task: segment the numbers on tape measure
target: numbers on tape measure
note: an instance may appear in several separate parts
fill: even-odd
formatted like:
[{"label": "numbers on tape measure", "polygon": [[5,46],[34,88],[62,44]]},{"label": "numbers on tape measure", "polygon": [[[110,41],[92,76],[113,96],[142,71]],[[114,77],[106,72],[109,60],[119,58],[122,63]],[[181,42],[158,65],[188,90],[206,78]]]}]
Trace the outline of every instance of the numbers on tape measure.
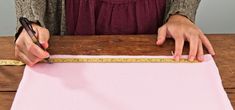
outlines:
[{"label": "numbers on tape measure", "polygon": [[16,60],[0,60],[0,65],[3,66],[20,66],[25,65],[23,62]]},{"label": "numbers on tape measure", "polygon": [[[50,62],[55,63],[198,63],[198,61],[195,61],[191,62],[187,60],[189,59],[182,59],[178,62],[171,58],[52,58],[51,57]],[[25,65],[23,62],[15,60],[0,60],[0,65],[18,66]]]}]

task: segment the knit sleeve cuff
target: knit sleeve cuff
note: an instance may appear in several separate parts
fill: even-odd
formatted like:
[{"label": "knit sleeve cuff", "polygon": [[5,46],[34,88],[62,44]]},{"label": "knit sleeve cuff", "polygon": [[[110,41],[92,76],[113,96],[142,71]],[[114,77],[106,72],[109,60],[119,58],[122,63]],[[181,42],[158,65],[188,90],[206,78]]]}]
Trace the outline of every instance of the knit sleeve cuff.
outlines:
[{"label": "knit sleeve cuff", "polygon": [[195,22],[195,18],[198,6],[199,6],[200,0],[170,0],[169,7],[168,5],[168,10],[166,10],[166,15],[164,21],[167,22],[167,21],[171,15],[175,15],[176,14],[181,15],[186,17],[193,22]]}]

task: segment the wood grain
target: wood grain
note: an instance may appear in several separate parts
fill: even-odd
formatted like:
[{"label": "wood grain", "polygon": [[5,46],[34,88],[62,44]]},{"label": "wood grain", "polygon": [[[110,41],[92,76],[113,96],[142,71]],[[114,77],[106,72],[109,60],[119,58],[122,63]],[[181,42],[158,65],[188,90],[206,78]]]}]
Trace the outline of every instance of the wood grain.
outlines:
[{"label": "wood grain", "polygon": [[[174,49],[174,40],[168,39],[164,45],[160,47],[155,45],[156,37],[155,35],[103,35],[101,36],[55,36],[51,37],[50,42],[50,47],[48,50],[53,56],[53,54],[92,55],[171,55],[171,53]],[[235,35],[207,35],[213,45],[216,52],[216,56],[214,58],[220,72],[224,86],[234,107],[235,107],[235,56]],[[22,77],[24,66],[0,66],[0,110],[8,110],[11,105],[15,92]],[[13,37],[0,37],[0,59],[14,59],[14,48]],[[188,54],[189,47],[187,42],[183,54]]]},{"label": "wood grain", "polygon": [[16,92],[0,92],[0,103],[1,101],[0,106],[0,110],[10,110],[10,108],[11,106]]}]

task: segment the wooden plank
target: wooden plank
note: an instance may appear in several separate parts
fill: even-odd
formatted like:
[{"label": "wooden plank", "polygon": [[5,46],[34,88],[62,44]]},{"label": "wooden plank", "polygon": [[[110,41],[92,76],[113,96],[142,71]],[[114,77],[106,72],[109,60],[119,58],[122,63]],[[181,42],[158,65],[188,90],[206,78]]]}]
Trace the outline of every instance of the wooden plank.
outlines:
[{"label": "wooden plank", "polygon": [[17,91],[15,90],[19,87],[18,86],[23,74],[23,70],[24,68],[23,66],[19,67],[14,66],[8,67],[10,66],[0,66],[0,91]]},{"label": "wooden plank", "polygon": [[225,89],[232,104],[233,108],[235,108],[235,89]]},{"label": "wooden plank", "polygon": [[10,108],[11,106],[16,92],[0,92],[0,110],[10,110]]}]

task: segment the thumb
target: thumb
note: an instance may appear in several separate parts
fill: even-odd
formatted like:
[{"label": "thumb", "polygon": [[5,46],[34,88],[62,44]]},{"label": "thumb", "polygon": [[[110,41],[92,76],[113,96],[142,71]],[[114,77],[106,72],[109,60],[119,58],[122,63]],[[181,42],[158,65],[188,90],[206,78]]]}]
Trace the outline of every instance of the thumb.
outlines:
[{"label": "thumb", "polygon": [[38,30],[38,39],[41,45],[46,49],[49,47],[48,41],[50,36],[49,31],[45,28],[40,27]]},{"label": "thumb", "polygon": [[162,45],[165,41],[166,37],[167,29],[166,25],[164,25],[158,29],[158,35],[156,44],[158,45]]}]

